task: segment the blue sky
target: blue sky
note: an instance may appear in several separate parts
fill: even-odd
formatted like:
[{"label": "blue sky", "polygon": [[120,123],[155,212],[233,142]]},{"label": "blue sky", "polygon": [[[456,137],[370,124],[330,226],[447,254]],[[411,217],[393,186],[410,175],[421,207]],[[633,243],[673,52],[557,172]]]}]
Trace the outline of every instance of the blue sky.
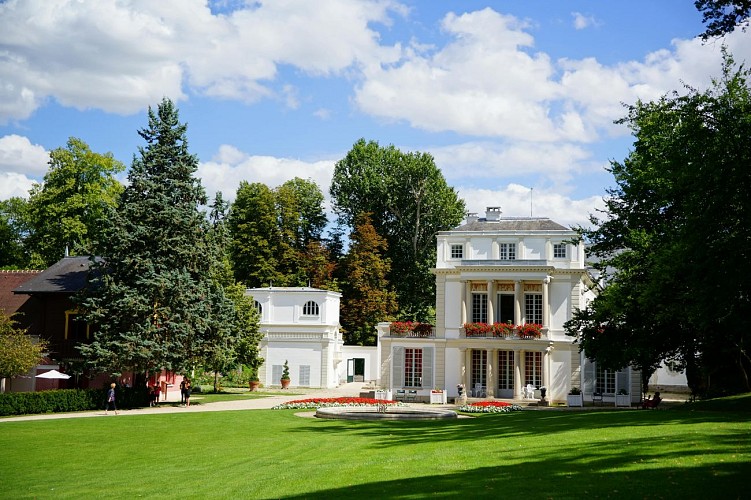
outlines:
[{"label": "blue sky", "polygon": [[588,214],[602,206],[602,198],[613,180],[605,170],[610,160],[624,160],[633,141],[627,129],[612,122],[624,115],[623,103],[655,99],[686,84],[703,89],[720,70],[722,42],[741,63],[751,58],[751,34],[736,33],[704,45],[696,36],[704,30],[692,0],[599,1],[275,0],[263,1],[135,0],[10,0],[0,3],[0,199],[26,195],[33,182],[40,182],[47,168],[48,152],[75,137],[129,165],[142,142],[136,131],[146,125],[146,109],[168,96],[177,102],[182,120],[188,123],[189,148],[200,160],[199,174],[209,195],[219,190],[231,200],[240,181],[263,182],[274,187],[295,176],[316,180],[326,195],[334,166],[360,137],[409,151],[430,151],[447,180],[466,201],[470,211],[483,213],[486,206],[500,205],[507,216],[547,216],[564,224],[586,223]]}]

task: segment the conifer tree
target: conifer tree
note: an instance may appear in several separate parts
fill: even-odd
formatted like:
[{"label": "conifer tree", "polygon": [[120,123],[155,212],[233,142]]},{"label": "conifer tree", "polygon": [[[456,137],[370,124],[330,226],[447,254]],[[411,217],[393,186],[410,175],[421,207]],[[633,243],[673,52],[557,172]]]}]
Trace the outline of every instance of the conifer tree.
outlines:
[{"label": "conifer tree", "polygon": [[91,282],[78,299],[86,320],[95,327],[94,341],[79,348],[92,367],[116,373],[131,369],[138,374],[164,369],[183,372],[201,362],[208,349],[224,342],[231,329],[234,307],[215,278],[216,246],[211,243],[209,222],[199,207],[207,203],[205,192],[195,174],[199,160],[187,150],[186,125],[179,123],[177,110],[169,99],[164,99],[155,111],[149,108],[147,127],[138,132],[146,143],[134,160],[128,177],[129,183],[122,195],[119,208],[111,212],[103,239],[96,250],[100,258],[92,264]]}]

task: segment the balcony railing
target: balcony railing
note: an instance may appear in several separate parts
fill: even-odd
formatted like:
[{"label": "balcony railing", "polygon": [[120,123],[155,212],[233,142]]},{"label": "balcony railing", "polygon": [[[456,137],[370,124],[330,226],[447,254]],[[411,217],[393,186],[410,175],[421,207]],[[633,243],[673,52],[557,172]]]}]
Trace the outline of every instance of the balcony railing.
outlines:
[{"label": "balcony railing", "polygon": [[524,340],[531,339],[547,338],[548,329],[536,324],[513,325],[509,324],[497,323],[492,325],[481,323],[469,323],[460,329],[461,334],[461,338],[475,338],[490,339],[490,338],[515,340],[524,339]]},{"label": "balcony railing", "polygon": [[435,329],[431,324],[409,321],[405,322],[391,322],[389,335],[390,337],[405,338],[435,338]]}]

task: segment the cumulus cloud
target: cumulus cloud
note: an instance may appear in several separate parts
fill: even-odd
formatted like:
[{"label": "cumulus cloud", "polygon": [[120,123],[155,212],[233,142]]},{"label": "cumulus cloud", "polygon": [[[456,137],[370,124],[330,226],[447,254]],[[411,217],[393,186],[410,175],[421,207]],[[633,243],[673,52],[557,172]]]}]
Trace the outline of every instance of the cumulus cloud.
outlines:
[{"label": "cumulus cloud", "polygon": [[29,175],[33,177],[40,177],[48,170],[49,154],[44,147],[31,143],[27,137],[12,134],[0,137],[0,173],[5,173],[7,174],[15,172],[23,176]]},{"label": "cumulus cloud", "polygon": [[378,33],[369,27],[370,23],[388,23],[390,11],[403,12],[401,7],[387,0],[321,0],[314,2],[302,0],[280,0],[220,5],[226,12],[214,13],[204,0],[134,0],[126,3],[113,0],[11,0],[0,3],[0,54],[0,123],[27,118],[49,98],[76,109],[97,108],[116,113],[134,113],[165,96],[178,100],[185,98],[188,92],[201,92],[211,96],[248,102],[280,93],[282,101],[289,97],[282,83],[278,89],[272,86],[280,64],[292,65],[309,74],[326,75],[338,73],[357,64],[373,64],[397,59],[400,48],[380,46]]},{"label": "cumulus cloud", "polygon": [[328,189],[330,185],[336,160],[305,161],[297,159],[250,155],[230,145],[222,145],[211,161],[200,163],[197,175],[202,178],[202,183],[209,195],[213,196],[217,191],[221,191],[226,200],[234,200],[237,189],[241,181],[246,181],[250,183],[259,182],[274,188],[293,178],[298,177],[315,182],[320,188],[326,198],[326,204],[330,205],[328,198]]},{"label": "cumulus cloud", "polygon": [[12,197],[17,197],[28,198],[29,191],[32,187],[35,181],[22,174],[11,172],[4,172],[0,171],[0,200],[5,200]]},{"label": "cumulus cloud", "polygon": [[518,184],[511,183],[501,189],[496,190],[470,187],[458,187],[458,193],[466,202],[468,211],[484,216],[487,206],[501,206],[503,216],[516,217],[547,217],[563,225],[570,226],[580,225],[588,226],[588,216],[597,210],[604,208],[604,203],[601,197],[593,196],[578,200],[566,196],[557,190],[532,188]]},{"label": "cumulus cloud", "polygon": [[[594,142],[605,136],[628,133],[624,127],[615,127],[612,122],[623,115],[622,103],[634,103],[638,99],[654,99],[687,83],[704,89],[709,82],[709,75],[718,75],[720,71],[720,46],[712,44],[702,44],[700,40],[674,40],[670,48],[648,54],[642,59],[607,65],[593,58],[552,60],[548,54],[534,50],[534,39],[524,21],[487,9],[459,15],[447,13],[441,25],[450,38],[446,45],[405,51],[404,56],[397,64],[368,67],[361,82],[356,89],[355,102],[363,112],[394,122],[405,121],[414,127],[433,132],[449,131],[473,136],[532,142]],[[751,38],[740,31],[727,36],[724,42],[739,61],[751,58]]]}]

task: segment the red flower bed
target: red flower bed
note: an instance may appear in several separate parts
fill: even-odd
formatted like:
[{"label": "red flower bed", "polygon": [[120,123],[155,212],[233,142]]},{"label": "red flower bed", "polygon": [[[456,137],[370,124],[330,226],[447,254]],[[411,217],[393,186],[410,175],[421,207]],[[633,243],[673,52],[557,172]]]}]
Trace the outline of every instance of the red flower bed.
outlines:
[{"label": "red flower bed", "polygon": [[350,397],[340,397],[338,398],[313,398],[290,401],[273,407],[272,409],[310,409],[331,406],[367,406],[390,405],[399,405],[397,401],[370,398]]},{"label": "red flower bed", "polygon": [[481,402],[472,403],[468,406],[485,407],[504,407],[511,406],[511,403],[509,403],[501,401],[483,401]]}]

